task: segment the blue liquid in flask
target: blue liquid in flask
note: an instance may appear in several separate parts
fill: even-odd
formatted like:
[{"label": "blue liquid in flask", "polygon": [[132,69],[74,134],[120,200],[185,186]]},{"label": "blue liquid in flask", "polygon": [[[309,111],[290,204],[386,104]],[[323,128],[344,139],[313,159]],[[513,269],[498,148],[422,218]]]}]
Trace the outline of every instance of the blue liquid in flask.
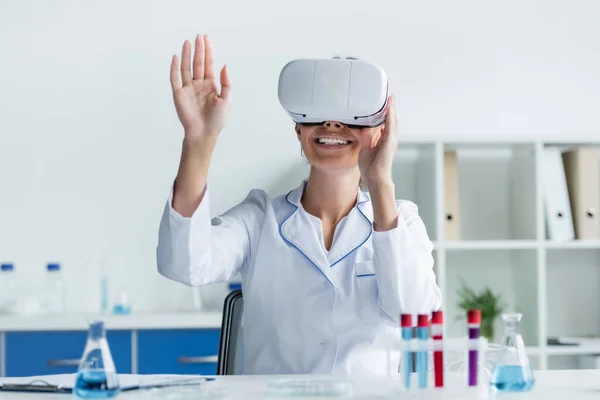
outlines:
[{"label": "blue liquid in flask", "polygon": [[514,392],[521,392],[530,390],[533,386],[535,381],[533,375],[533,373],[530,366],[508,365],[497,366],[494,371],[490,381],[490,384],[499,391]]},{"label": "blue liquid in flask", "polygon": [[501,347],[490,380],[490,386],[498,391],[505,392],[522,392],[529,391],[533,386],[535,381],[533,371],[526,353],[523,339],[520,333],[521,313],[504,313],[502,317],[504,324],[505,331],[501,341]]},{"label": "blue liquid in flask", "polygon": [[116,397],[120,392],[120,386],[118,377],[106,338],[106,334],[103,321],[96,321],[91,324],[88,334],[88,338],[77,374],[73,392],[78,398],[93,399],[106,399]]},{"label": "blue liquid in flask", "polygon": [[120,391],[119,387],[110,389],[107,383],[107,378],[106,374],[103,370],[95,371],[90,370],[84,371],[78,373],[74,390],[77,396],[83,398],[97,398],[101,399],[112,398],[118,395]]}]

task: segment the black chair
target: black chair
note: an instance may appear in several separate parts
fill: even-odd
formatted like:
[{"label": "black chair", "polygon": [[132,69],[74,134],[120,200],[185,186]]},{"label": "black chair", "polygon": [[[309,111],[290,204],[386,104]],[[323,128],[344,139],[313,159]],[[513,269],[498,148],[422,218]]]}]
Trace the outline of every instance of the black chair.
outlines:
[{"label": "black chair", "polygon": [[220,342],[218,356],[217,375],[239,375],[243,374],[243,360],[244,356],[243,345],[243,301],[242,290],[234,290],[226,296],[224,303]]}]

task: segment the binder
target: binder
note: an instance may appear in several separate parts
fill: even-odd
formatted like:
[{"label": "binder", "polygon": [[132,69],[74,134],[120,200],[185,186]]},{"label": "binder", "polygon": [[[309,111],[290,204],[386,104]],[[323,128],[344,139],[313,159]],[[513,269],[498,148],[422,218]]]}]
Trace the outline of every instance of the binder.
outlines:
[{"label": "binder", "polygon": [[458,168],[457,151],[445,151],[444,158],[444,234],[445,240],[460,240],[460,213]]},{"label": "binder", "polygon": [[563,153],[563,160],[575,231],[575,235],[577,239],[591,240],[600,238],[600,225],[598,213],[600,209],[600,170],[598,167],[598,154],[596,149],[592,147],[582,147],[577,149],[569,151]]},{"label": "binder", "polygon": [[574,239],[574,230],[569,197],[567,188],[565,172],[561,155],[561,150],[557,147],[546,147],[543,153],[543,181],[546,221],[547,234],[550,240],[559,241],[571,240]]}]

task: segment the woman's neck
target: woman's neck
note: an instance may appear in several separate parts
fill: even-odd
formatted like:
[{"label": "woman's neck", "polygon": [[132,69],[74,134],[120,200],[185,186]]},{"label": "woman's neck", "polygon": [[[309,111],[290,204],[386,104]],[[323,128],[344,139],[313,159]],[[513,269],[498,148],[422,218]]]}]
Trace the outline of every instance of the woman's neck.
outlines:
[{"label": "woman's neck", "polygon": [[337,224],[343,217],[347,215],[356,204],[360,178],[360,173],[358,168],[342,173],[332,173],[328,171],[322,171],[312,167],[310,173],[309,178],[301,200],[302,205],[306,212],[319,218]]}]

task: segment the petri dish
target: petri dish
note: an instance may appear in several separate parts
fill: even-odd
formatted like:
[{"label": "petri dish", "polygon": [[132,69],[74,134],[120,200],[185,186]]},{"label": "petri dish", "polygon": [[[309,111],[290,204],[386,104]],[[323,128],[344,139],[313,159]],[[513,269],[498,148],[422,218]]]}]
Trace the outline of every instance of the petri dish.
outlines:
[{"label": "petri dish", "polygon": [[230,389],[223,387],[209,387],[205,386],[187,387],[178,386],[180,387],[173,387],[148,390],[146,399],[177,400],[190,400],[213,399],[226,399],[230,393]]},{"label": "petri dish", "polygon": [[277,396],[298,397],[336,397],[341,398],[354,396],[354,386],[352,382],[346,381],[324,380],[312,380],[282,379],[268,383],[269,393]]}]

